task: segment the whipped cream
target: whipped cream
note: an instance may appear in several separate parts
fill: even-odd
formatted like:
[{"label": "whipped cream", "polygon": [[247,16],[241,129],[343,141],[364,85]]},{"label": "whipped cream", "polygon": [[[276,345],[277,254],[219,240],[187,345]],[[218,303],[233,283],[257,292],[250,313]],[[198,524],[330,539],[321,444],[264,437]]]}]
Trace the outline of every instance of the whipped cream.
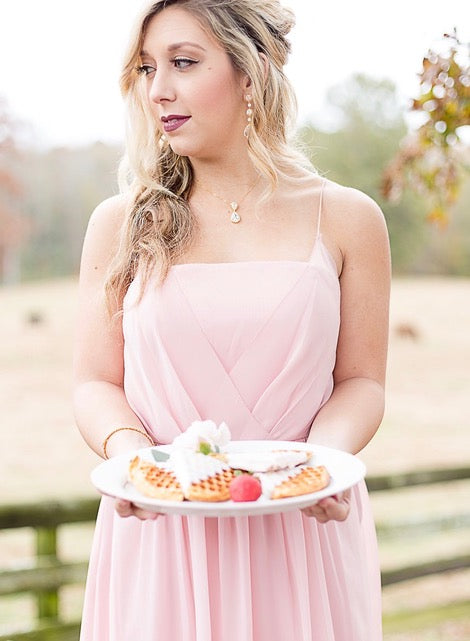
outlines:
[{"label": "whipped cream", "polygon": [[166,468],[173,472],[181,486],[186,498],[192,484],[197,483],[215,475],[230,467],[218,458],[189,450],[184,448],[177,448],[172,451],[168,460],[165,465]]},{"label": "whipped cream", "polygon": [[207,420],[203,421],[195,421],[182,433],[173,439],[173,447],[184,448],[197,452],[202,444],[210,446],[211,450],[215,452],[226,446],[229,442],[231,438],[230,430],[224,421],[218,427],[213,420]]},{"label": "whipped cream", "polygon": [[262,489],[262,494],[266,499],[271,499],[274,489],[279,485],[288,479],[294,477],[300,473],[306,466],[300,466],[285,470],[280,470],[272,472],[267,472],[255,473],[254,475],[260,480]]},{"label": "whipped cream", "polygon": [[250,472],[267,472],[297,467],[295,466],[305,463],[309,460],[311,453],[304,451],[279,451],[274,450],[270,451],[234,452],[229,452],[225,454],[225,458],[230,466],[230,467]]}]

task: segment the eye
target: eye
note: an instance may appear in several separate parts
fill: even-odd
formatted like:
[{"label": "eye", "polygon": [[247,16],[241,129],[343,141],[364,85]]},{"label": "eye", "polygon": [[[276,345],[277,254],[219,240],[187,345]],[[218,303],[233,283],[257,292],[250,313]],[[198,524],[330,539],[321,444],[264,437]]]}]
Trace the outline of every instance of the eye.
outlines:
[{"label": "eye", "polygon": [[182,57],[179,57],[175,58],[171,61],[177,69],[182,70],[187,68],[193,65],[193,64],[197,64],[198,61],[187,58]]},{"label": "eye", "polygon": [[150,65],[146,64],[145,64],[136,68],[137,73],[147,76],[156,71],[156,68]]}]

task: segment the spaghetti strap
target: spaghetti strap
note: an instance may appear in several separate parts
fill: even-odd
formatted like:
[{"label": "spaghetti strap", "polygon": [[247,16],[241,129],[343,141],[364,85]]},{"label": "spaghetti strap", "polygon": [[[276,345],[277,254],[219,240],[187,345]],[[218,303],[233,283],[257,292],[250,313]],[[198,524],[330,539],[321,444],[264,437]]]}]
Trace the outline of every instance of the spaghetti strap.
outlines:
[{"label": "spaghetti strap", "polygon": [[323,200],[323,196],[324,188],[326,183],[326,179],[324,178],[322,182],[320,194],[319,207],[318,212],[317,223],[317,227],[316,240],[320,237],[321,221],[322,214]]},{"label": "spaghetti strap", "polygon": [[314,241],[312,250],[309,259],[309,263],[313,258],[318,242],[321,237],[321,223],[323,203],[323,196],[324,188],[326,183],[326,179],[323,179],[321,186],[319,202],[316,233]]}]

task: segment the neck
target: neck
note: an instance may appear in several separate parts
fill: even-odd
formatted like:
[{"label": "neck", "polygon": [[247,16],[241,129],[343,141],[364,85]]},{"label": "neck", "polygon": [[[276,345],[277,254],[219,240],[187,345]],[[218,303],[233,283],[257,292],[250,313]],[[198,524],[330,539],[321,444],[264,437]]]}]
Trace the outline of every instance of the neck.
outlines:
[{"label": "neck", "polygon": [[198,185],[215,191],[230,198],[236,197],[240,192],[254,184],[259,178],[259,174],[248,157],[244,155],[243,158],[237,157],[229,157],[219,158],[213,161],[212,160],[190,159],[193,167],[196,190]]}]

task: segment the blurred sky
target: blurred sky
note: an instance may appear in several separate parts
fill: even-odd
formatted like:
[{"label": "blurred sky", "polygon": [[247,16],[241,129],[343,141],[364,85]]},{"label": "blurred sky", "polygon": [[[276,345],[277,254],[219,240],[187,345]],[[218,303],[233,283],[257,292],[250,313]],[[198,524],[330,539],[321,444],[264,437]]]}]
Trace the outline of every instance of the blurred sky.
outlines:
[{"label": "blurred sky", "polygon": [[[37,145],[83,145],[95,140],[118,143],[123,137],[122,105],[117,85],[121,58],[134,17],[143,4],[142,0],[35,0],[0,0],[0,94],[7,98],[12,113],[31,124]],[[381,0],[283,0],[296,12],[297,25],[291,37],[293,52],[287,71],[297,91],[300,120],[312,119],[319,124],[330,123],[324,100],[328,88],[356,72],[393,79],[404,102],[417,91],[416,73],[420,70],[422,58],[430,47],[438,46],[443,33],[457,28],[460,39],[470,40],[470,4],[466,0],[399,0],[385,2]]]}]

